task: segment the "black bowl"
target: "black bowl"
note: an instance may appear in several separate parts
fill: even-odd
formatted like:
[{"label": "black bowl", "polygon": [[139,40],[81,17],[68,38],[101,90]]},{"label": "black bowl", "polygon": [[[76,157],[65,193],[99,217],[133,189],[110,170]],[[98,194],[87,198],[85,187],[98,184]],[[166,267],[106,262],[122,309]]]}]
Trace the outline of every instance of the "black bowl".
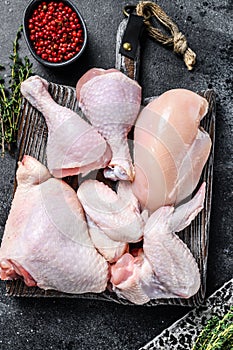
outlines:
[{"label": "black bowl", "polygon": [[23,30],[26,41],[27,44],[31,53],[37,61],[45,66],[50,67],[64,67],[70,64],[75,62],[82,54],[85,49],[87,41],[87,31],[85,23],[78,9],[77,8],[71,1],[67,0],[54,0],[52,1],[57,3],[61,2],[66,6],[70,7],[74,12],[76,12],[80,24],[83,31],[83,42],[80,51],[71,58],[67,60],[60,62],[54,63],[56,62],[50,62],[44,59],[43,59],[36,53],[31,40],[28,26],[28,22],[31,17],[34,10],[43,2],[50,3],[52,0],[32,0],[25,9],[24,11],[23,18]]}]

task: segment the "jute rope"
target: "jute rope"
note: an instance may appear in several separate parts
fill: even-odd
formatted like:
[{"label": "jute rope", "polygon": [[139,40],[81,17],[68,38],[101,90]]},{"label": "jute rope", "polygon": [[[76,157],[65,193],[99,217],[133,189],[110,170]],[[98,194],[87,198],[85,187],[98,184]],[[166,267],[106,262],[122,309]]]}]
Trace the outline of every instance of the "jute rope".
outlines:
[{"label": "jute rope", "polygon": [[[146,26],[150,36],[155,39],[163,45],[172,46],[175,53],[182,55],[185,63],[188,69],[188,70],[192,70],[194,65],[196,61],[196,54],[188,46],[187,40],[185,36],[180,32],[178,27],[171,19],[162,9],[160,6],[153,2],[149,1],[141,1],[136,7],[136,11],[137,15],[144,17],[144,22]],[[151,22],[151,16],[155,16],[162,24],[170,30],[171,36],[166,35],[160,30],[154,27]]]}]

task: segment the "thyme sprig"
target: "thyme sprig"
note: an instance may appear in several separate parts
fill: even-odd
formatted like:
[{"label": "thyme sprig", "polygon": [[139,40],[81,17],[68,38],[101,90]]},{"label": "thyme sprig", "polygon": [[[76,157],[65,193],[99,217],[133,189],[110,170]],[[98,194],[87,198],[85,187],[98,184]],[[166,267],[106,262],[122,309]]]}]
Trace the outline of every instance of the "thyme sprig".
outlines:
[{"label": "thyme sprig", "polygon": [[230,309],[222,318],[215,316],[210,319],[204,328],[201,332],[191,350],[233,350],[233,305]]},{"label": "thyme sprig", "polygon": [[[18,52],[19,46],[19,40],[21,36],[22,26],[20,26],[17,32],[15,40],[13,42],[13,51],[9,58],[12,62],[11,67],[10,65],[11,71],[9,81],[9,88],[7,89],[4,79],[0,76],[0,135],[1,143],[2,155],[4,155],[5,149],[5,144],[7,144],[8,149],[11,150],[12,146],[16,142],[17,132],[18,125],[22,98],[20,88],[21,83],[29,77],[32,73],[32,65],[29,60],[30,59],[26,56],[22,59],[21,59]],[[5,69],[5,67],[0,64],[0,70]]]}]

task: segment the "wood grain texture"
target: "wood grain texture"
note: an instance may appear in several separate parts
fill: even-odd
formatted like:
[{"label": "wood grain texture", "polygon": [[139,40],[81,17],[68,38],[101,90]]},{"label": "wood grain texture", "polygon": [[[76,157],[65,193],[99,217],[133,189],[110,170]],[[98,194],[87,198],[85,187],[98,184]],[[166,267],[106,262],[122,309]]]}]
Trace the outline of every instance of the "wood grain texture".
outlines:
[{"label": "wood grain texture", "polygon": [[120,54],[120,48],[123,35],[127,25],[128,19],[124,19],[120,24],[118,28],[116,40],[116,57],[115,68],[119,70],[131,78],[138,81],[140,65],[140,45],[138,45],[137,52],[137,54],[135,60],[125,57],[124,56]]}]

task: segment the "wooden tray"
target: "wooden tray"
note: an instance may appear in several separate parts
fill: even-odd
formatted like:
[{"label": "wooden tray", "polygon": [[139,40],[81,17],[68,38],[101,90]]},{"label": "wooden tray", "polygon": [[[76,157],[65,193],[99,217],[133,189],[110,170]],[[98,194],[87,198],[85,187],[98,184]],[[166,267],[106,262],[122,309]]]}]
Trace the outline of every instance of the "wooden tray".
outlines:
[{"label": "wooden tray", "polygon": [[[204,169],[201,180],[207,182],[207,189],[204,209],[197,217],[188,228],[181,232],[180,236],[190,249],[198,263],[201,275],[201,288],[195,296],[189,299],[163,299],[151,300],[147,305],[169,304],[190,306],[202,304],[205,295],[207,258],[209,233],[209,223],[211,204],[214,147],[212,147],[211,153],[208,161]],[[34,157],[44,164],[47,164],[46,156],[47,128],[43,115],[33,107],[25,100],[23,100],[18,136],[18,160],[21,160],[24,154],[30,155]],[[58,297],[89,298],[103,300],[109,300],[124,304],[132,304],[124,299],[118,298],[115,294],[108,291],[100,294],[89,293],[77,295],[66,294],[54,291],[47,291],[34,287],[28,287],[20,280],[16,281],[8,281],[6,284],[7,294],[12,296],[45,297]],[[49,91],[56,102],[73,110],[78,112],[78,105],[76,100],[75,89],[73,88],[50,83],[49,86]],[[209,133],[214,145],[215,115],[215,97],[213,91],[209,90],[201,93],[209,102],[210,106],[208,114],[204,119],[202,125]],[[76,190],[78,185],[77,176],[65,178],[65,181],[71,185]]]},{"label": "wooden tray", "polygon": [[[206,286],[207,258],[208,254],[209,231],[212,191],[213,168],[214,152],[215,130],[215,93],[211,90],[207,90],[199,93],[209,101],[209,110],[202,122],[204,129],[209,133],[212,140],[212,147],[210,156],[204,168],[200,182],[205,181],[207,182],[204,208],[188,228],[179,234],[180,238],[187,244],[195,258],[199,266],[201,277],[201,286],[197,294],[189,299],[181,299],[177,298],[152,300],[145,305],[149,306],[160,305],[172,305],[195,306],[200,304],[204,301]],[[46,165],[47,161],[46,157],[47,127],[43,116],[25,100],[23,100],[22,108],[19,125],[18,140],[18,160],[21,160],[24,154],[31,155]],[[84,298],[113,301],[127,305],[133,304],[128,301],[117,297],[115,293],[107,291],[100,294],[89,293],[76,295],[62,293],[55,291],[47,291],[34,287],[28,287],[20,280],[16,281],[8,281],[6,284],[7,294],[11,296],[32,297],[57,297]],[[119,52],[121,42],[127,23],[127,18],[120,23],[117,34],[116,43],[116,68],[133,79],[137,80],[139,75],[140,57],[140,44],[138,47],[137,54],[134,60],[122,56]],[[56,102],[73,110],[78,111],[75,89],[70,87],[49,83],[49,91]],[[76,190],[78,186],[78,176],[64,179],[68,183]],[[152,98],[146,98],[144,105]]]}]

